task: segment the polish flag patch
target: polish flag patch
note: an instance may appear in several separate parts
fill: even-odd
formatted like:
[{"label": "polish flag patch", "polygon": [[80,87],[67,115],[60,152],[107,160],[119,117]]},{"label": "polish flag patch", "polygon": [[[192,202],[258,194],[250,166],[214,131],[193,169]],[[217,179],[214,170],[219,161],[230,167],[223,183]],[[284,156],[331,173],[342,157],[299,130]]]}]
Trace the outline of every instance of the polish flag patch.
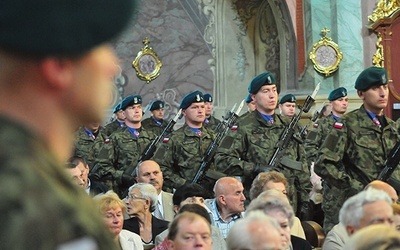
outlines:
[{"label": "polish flag patch", "polygon": [[231,127],[232,132],[233,131],[236,131],[238,127],[239,126],[235,125]]},{"label": "polish flag patch", "polygon": [[169,138],[164,138],[163,141],[163,143],[168,143],[169,142]]},{"label": "polish flag patch", "polygon": [[106,139],[105,139],[104,143],[106,143],[106,144],[110,142],[110,139],[108,138]]},{"label": "polish flag patch", "polygon": [[334,124],[334,128],[338,129],[342,129],[343,125],[343,123],[337,122]]},{"label": "polish flag patch", "polygon": [[314,123],[313,127],[316,128],[318,128],[319,125],[316,123]]}]

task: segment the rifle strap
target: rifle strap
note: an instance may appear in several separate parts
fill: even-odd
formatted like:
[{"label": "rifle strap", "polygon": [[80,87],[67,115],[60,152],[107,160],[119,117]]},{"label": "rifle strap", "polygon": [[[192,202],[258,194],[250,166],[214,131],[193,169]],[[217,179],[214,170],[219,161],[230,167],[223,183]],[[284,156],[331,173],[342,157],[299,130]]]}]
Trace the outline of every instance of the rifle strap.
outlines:
[{"label": "rifle strap", "polygon": [[303,171],[302,164],[302,162],[296,161],[291,159],[286,156],[283,156],[280,163],[285,167],[295,170],[299,171]]}]

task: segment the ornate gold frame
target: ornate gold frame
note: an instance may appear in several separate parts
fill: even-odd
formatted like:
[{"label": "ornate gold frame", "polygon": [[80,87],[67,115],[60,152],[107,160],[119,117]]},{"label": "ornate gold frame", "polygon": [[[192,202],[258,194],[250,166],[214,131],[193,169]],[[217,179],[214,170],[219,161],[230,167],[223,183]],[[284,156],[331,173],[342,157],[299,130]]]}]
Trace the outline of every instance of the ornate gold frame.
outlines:
[{"label": "ornate gold frame", "polygon": [[149,47],[150,42],[148,38],[146,37],[143,41],[144,46],[138,53],[135,59],[132,63],[132,67],[136,70],[136,75],[137,75],[139,79],[146,81],[146,83],[151,83],[149,82],[155,79],[159,76],[161,67],[162,67],[162,63],[156,54],[151,47]]},{"label": "ornate gold frame", "polygon": [[333,42],[331,38],[327,36],[327,33],[331,31],[325,27],[321,32],[323,36],[318,42],[313,45],[313,50],[309,53],[309,57],[314,65],[314,69],[320,73],[325,74],[325,76],[328,76],[337,70],[341,61],[343,57],[342,53],[340,50],[338,45],[334,42]]}]

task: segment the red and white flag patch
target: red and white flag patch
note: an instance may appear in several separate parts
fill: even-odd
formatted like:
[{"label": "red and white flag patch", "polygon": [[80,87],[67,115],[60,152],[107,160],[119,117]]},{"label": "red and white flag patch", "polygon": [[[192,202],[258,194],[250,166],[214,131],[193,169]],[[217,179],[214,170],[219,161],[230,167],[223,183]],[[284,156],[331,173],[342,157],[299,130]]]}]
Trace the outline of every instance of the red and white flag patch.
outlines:
[{"label": "red and white flag patch", "polygon": [[164,138],[163,141],[163,143],[168,143],[169,142],[169,138]]},{"label": "red and white flag patch", "polygon": [[237,125],[233,125],[231,128],[232,131],[236,131],[238,127]]},{"label": "red and white flag patch", "polygon": [[314,128],[318,128],[319,125],[316,123],[314,123],[313,126]]},{"label": "red and white flag patch", "polygon": [[342,129],[343,125],[343,123],[337,122],[335,122],[334,127],[334,128],[338,129]]}]

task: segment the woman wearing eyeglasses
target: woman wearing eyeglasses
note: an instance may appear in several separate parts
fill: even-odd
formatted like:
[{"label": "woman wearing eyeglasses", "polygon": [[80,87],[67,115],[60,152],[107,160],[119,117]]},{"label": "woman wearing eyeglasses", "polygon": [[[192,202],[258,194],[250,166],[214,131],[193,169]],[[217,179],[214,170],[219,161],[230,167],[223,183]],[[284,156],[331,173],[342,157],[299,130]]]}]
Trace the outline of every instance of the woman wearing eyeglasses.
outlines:
[{"label": "woman wearing eyeglasses", "polygon": [[155,211],[156,205],[158,201],[158,195],[156,190],[154,186],[150,184],[144,183],[137,183],[129,188],[128,196],[126,197],[125,201],[127,208],[127,213],[131,218],[125,220],[123,228],[140,235],[145,249],[151,246],[154,246],[155,237],[163,231],[168,228],[168,221],[158,219],[152,215],[152,212]]}]

